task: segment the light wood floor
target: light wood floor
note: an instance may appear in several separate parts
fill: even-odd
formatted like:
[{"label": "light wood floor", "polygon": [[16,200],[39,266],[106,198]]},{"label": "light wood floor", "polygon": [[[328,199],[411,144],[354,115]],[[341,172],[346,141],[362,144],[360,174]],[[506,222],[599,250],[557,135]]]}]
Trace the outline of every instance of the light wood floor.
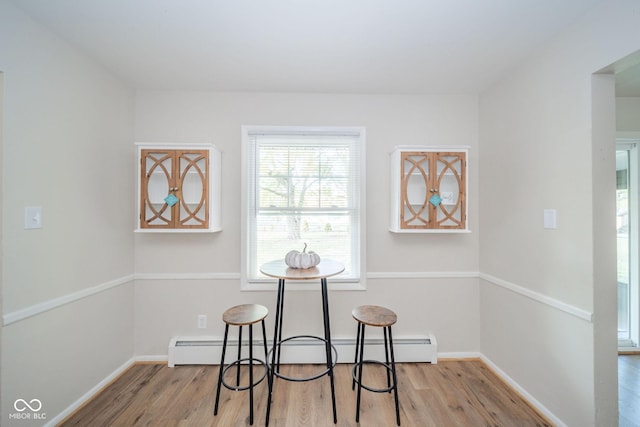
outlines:
[{"label": "light wood floor", "polygon": [[[136,364],[78,411],[63,422],[61,426],[199,426],[219,426],[228,427],[249,425],[248,392],[235,392],[222,387],[219,413],[214,418],[213,411],[218,370],[218,366],[183,366],[172,368],[158,364]],[[479,360],[441,361],[435,365],[415,363],[398,364],[400,410],[402,426],[410,427],[421,426],[547,426],[552,425],[524,401]],[[270,426],[277,427],[302,426],[333,426],[329,378],[304,383],[290,382],[279,379],[275,380]],[[338,420],[337,427],[349,426],[386,427],[395,425],[395,412],[393,396],[387,393],[374,393],[363,391],[360,424],[355,423],[356,393],[351,390],[351,366],[346,364],[338,364],[335,370],[335,380]],[[254,426],[265,426],[267,385],[265,380],[255,388]],[[302,377],[318,371],[318,365],[287,365],[282,367],[282,372],[289,376]],[[386,373],[372,366],[365,374],[366,384],[375,387],[383,387],[386,380]]]},{"label": "light wood floor", "polygon": [[622,355],[618,357],[618,373],[619,395],[619,427],[640,427],[640,355]]}]

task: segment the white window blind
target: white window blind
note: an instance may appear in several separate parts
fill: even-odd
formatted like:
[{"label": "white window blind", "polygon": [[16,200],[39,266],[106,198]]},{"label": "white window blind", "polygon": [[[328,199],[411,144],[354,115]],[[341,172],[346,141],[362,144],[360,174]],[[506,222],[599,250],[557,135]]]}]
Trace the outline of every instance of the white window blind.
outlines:
[{"label": "white window blind", "polygon": [[335,259],[345,264],[346,270],[335,280],[344,281],[360,281],[363,212],[364,180],[362,176],[364,147],[364,131],[360,129],[332,129],[250,128],[245,130],[244,140],[245,182],[245,241],[243,245],[246,258],[246,282],[260,282],[266,278],[258,271],[261,265],[272,260],[281,259],[291,250],[302,251],[306,242],[308,251],[314,251],[324,258]]}]

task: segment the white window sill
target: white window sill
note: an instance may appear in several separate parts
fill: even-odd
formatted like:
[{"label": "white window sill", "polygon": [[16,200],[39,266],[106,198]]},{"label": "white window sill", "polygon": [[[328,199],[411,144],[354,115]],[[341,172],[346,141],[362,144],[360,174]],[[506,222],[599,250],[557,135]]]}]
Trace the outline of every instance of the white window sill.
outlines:
[{"label": "white window sill", "polygon": [[[327,278],[328,291],[366,291],[366,282],[355,280],[353,281],[344,281],[332,280]],[[273,278],[248,282],[243,280],[241,286],[241,291],[277,291],[278,279]],[[285,289],[295,291],[316,291],[320,290],[320,279],[315,280],[309,280],[301,281],[287,280],[285,284]]]}]

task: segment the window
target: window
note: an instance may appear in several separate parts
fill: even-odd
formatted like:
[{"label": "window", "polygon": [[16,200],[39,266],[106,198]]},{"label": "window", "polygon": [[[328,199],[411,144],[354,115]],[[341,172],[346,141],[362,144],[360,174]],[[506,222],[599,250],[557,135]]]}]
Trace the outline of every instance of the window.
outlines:
[{"label": "window", "polygon": [[264,263],[284,257],[290,250],[302,251],[306,243],[307,250],[316,252],[323,258],[335,259],[345,264],[345,272],[334,279],[333,283],[363,283],[364,213],[364,128],[306,128],[274,127],[243,127],[243,213],[244,217],[242,246],[243,264],[243,286],[247,289],[257,289],[256,284],[274,281],[260,274],[259,267]]}]

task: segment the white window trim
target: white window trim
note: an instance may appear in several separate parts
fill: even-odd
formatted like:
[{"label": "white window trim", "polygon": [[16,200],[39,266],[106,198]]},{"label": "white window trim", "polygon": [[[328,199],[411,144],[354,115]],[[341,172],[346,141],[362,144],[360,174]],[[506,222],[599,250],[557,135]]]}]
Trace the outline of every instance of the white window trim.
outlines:
[{"label": "white window trim", "polygon": [[[278,126],[247,126],[241,126],[241,217],[242,221],[241,228],[241,291],[277,291],[277,279],[269,278],[249,281],[247,274],[249,268],[248,245],[249,232],[248,199],[248,184],[249,172],[247,161],[251,134],[260,132],[271,133],[319,133],[330,134],[357,133],[361,141],[360,176],[361,181],[360,194],[360,229],[359,279],[341,279],[339,275],[328,279],[328,286],[330,290],[366,290],[366,284],[366,184],[366,132],[364,127],[338,127],[332,126],[324,127]],[[308,283],[287,281],[287,290],[319,290],[314,286],[309,286]]]}]

